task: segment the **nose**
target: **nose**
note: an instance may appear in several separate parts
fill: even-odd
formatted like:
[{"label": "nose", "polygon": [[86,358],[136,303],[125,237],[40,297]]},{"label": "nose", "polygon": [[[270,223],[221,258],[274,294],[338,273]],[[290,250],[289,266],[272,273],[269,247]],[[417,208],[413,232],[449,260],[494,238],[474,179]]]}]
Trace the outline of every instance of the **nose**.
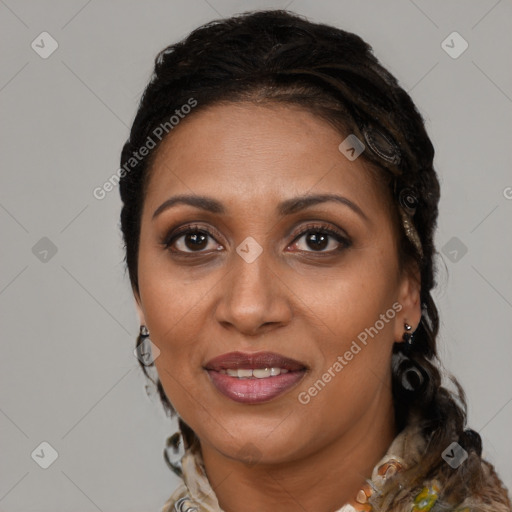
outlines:
[{"label": "nose", "polygon": [[290,302],[290,294],[292,293],[264,250],[254,261],[246,260],[237,253],[233,255],[232,267],[223,279],[220,288],[220,298],[216,310],[216,320],[226,328],[234,329],[248,336],[255,336],[269,330],[283,326],[290,322],[292,315],[292,310]]}]

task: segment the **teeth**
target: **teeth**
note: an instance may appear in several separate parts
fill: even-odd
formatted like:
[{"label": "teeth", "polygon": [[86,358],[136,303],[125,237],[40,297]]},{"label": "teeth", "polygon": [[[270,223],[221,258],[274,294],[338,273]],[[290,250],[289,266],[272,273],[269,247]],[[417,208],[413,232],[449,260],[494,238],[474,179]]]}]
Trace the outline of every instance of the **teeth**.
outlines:
[{"label": "teeth", "polygon": [[271,374],[271,370],[270,368],[267,368],[263,369],[256,369],[252,370],[252,375],[257,378],[266,378],[270,376]]},{"label": "teeth", "polygon": [[286,369],[279,368],[271,367],[273,368],[249,369],[221,369],[220,373],[228,375],[232,377],[243,378],[249,378],[253,377],[262,379],[287,373],[289,371]]}]

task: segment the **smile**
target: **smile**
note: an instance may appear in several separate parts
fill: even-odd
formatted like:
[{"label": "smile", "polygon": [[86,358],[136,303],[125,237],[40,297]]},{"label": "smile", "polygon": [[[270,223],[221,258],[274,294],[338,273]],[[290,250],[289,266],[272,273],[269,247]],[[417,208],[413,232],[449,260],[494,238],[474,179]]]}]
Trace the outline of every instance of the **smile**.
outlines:
[{"label": "smile", "polygon": [[213,387],[224,396],[239,403],[256,404],[270,401],[287,392],[297,385],[303,378],[307,369],[303,363],[279,354],[268,352],[250,353],[232,352],[217,357],[209,361],[204,368],[207,372]]}]

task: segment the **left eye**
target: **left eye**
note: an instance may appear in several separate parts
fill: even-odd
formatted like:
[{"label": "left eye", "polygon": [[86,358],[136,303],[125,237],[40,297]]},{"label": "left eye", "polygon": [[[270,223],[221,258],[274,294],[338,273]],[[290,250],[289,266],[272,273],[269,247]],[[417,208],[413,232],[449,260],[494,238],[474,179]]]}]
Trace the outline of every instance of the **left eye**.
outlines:
[{"label": "left eye", "polygon": [[[314,251],[303,250],[305,249],[298,249],[306,252],[310,252],[333,253],[338,252],[350,246],[350,241],[340,233],[328,227],[308,226],[305,230],[298,234],[293,245],[297,245],[299,240],[305,236],[306,243]],[[338,246],[330,250],[324,250],[329,244],[329,239],[333,239],[338,242]]]}]

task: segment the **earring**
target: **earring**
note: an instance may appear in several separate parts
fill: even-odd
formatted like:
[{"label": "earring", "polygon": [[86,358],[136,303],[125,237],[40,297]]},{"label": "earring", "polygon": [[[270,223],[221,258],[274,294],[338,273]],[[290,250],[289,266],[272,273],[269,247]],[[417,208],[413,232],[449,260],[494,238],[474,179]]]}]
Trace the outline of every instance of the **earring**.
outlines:
[{"label": "earring", "polygon": [[405,342],[409,345],[413,344],[412,343],[412,338],[413,334],[410,332],[412,329],[412,328],[409,324],[405,323],[404,324],[405,331],[402,338],[404,342]]},{"label": "earring", "polygon": [[425,380],[420,370],[417,367],[413,366],[406,370],[402,376],[401,383],[403,388],[409,391],[415,391],[419,389],[422,385]]},{"label": "earring", "polygon": [[167,438],[166,443],[166,447],[164,450],[164,458],[168,466],[177,476],[182,477],[182,473],[183,469],[181,463],[181,459],[184,454],[184,446],[182,441],[182,435],[180,431],[178,431],[171,436]]},{"label": "earring", "polygon": [[149,331],[145,325],[141,325],[138,343],[134,352],[135,355],[144,366],[151,366],[154,364],[154,360],[159,356],[160,352],[158,348],[151,341],[149,337]]}]

